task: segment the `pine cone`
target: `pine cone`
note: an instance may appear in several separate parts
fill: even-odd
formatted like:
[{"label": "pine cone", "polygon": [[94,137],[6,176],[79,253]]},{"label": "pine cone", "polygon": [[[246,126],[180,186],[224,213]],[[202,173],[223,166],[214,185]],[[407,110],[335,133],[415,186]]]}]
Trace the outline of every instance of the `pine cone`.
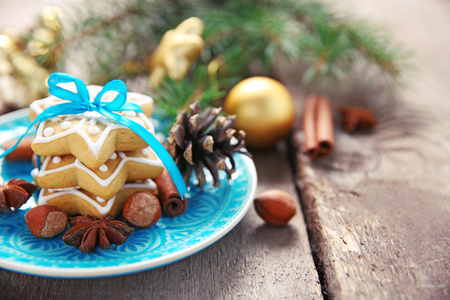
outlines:
[{"label": "pine cone", "polygon": [[[224,117],[219,115],[223,108],[207,108],[201,113],[199,103],[197,100],[195,103],[189,106],[189,113],[185,109],[178,115],[176,123],[173,124],[167,140],[167,147],[169,152],[176,163],[187,185],[192,172],[195,171],[198,179],[198,187],[201,189],[206,181],[204,171],[205,168],[209,170],[214,180],[214,186],[220,186],[219,174],[219,170],[225,170],[230,180],[231,174],[235,172],[235,162],[232,156],[235,153],[241,153],[251,157],[245,146],[245,132],[239,131],[238,137],[234,138],[235,129],[233,129],[235,122],[235,116]],[[225,163],[228,157],[230,164]]]}]

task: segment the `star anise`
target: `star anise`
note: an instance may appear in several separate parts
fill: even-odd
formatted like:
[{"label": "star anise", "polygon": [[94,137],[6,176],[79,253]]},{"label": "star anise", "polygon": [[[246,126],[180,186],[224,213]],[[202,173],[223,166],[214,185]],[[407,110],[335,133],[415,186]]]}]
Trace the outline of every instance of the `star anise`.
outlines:
[{"label": "star anise", "polygon": [[116,220],[110,214],[99,219],[89,216],[79,216],[70,218],[69,222],[71,227],[63,237],[63,242],[68,245],[78,248],[81,252],[90,253],[98,246],[102,247],[104,249],[108,249],[111,244],[122,245],[135,229],[129,226],[123,222]]},{"label": "star anise", "polygon": [[31,183],[21,179],[12,179],[5,185],[0,185],[0,211],[7,212],[11,212],[11,208],[17,209],[21,207],[25,203],[26,203],[31,196],[34,192],[36,190],[37,186]]},{"label": "star anise", "polygon": [[[235,170],[235,162],[233,158],[233,153],[240,153],[251,156],[245,147],[245,133],[241,130],[237,138],[234,137],[235,131],[234,127],[235,123],[235,116],[230,116],[226,117],[220,116],[221,108],[208,108],[201,112],[199,102],[197,101],[189,106],[189,110],[184,110],[178,115],[176,123],[172,127],[167,140],[167,147],[169,152],[176,163],[187,184],[193,171],[197,174],[198,185],[201,189],[206,181],[204,173],[204,169],[208,169],[212,176],[216,186],[220,185],[218,170],[225,170],[229,179]],[[231,164],[231,168],[225,163],[227,158]]]},{"label": "star anise", "polygon": [[359,130],[363,130],[372,128],[378,124],[378,120],[374,116],[371,110],[369,109],[357,106],[342,106],[339,108],[341,116],[341,123],[344,129],[349,132],[353,132]]}]

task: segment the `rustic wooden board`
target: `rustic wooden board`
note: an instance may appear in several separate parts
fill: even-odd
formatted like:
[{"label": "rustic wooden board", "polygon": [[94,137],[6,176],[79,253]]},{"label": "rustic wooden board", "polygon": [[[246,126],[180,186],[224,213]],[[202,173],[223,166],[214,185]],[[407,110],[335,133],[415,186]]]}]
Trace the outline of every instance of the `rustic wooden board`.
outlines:
[{"label": "rustic wooden board", "polygon": [[426,5],[419,1],[341,1],[344,11],[356,12],[368,18],[372,17],[391,29],[396,37],[415,51],[417,70],[405,80],[405,85],[394,94],[374,81],[369,84],[359,77],[343,86],[338,86],[328,94],[337,107],[340,103],[359,102],[371,107],[381,122],[373,132],[362,134],[349,134],[337,128],[335,132],[336,146],[334,154],[324,161],[312,162],[302,152],[303,135],[300,126],[293,138],[297,161],[297,183],[302,192],[302,205],[316,262],[326,296],[339,299],[450,299],[450,184],[450,128],[450,91],[449,87],[450,77],[450,44],[448,32],[450,25],[450,4],[443,1],[428,1]]}]

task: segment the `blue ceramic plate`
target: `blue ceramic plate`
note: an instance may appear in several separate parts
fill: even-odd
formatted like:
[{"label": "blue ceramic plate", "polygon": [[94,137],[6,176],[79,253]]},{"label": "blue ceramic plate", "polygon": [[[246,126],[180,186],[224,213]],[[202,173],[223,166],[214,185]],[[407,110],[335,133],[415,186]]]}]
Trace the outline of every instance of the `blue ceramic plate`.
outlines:
[{"label": "blue ceramic plate", "polygon": [[[236,172],[229,183],[225,174],[221,174],[221,187],[215,187],[211,184],[206,185],[203,192],[198,190],[192,183],[190,187],[191,197],[187,209],[183,215],[173,218],[163,216],[156,225],[148,229],[136,229],[124,244],[120,246],[113,245],[110,249],[97,248],[92,254],[85,254],[73,247],[63,244],[61,236],[49,239],[40,239],[33,236],[26,227],[24,217],[25,211],[35,203],[33,198],[28,201],[24,209],[9,214],[0,212],[0,267],[19,272],[36,275],[54,277],[79,278],[111,276],[131,273],[151,269],[171,263],[187,257],[203,249],[217,241],[232,229],[244,216],[252,203],[257,181],[256,172],[252,160],[243,155],[236,155]],[[0,117],[0,144],[7,140],[16,138],[22,134],[28,125],[28,110],[24,109]],[[1,175],[4,181],[17,177],[31,181],[30,172],[33,167],[31,162],[12,162],[4,160],[1,163]]]}]

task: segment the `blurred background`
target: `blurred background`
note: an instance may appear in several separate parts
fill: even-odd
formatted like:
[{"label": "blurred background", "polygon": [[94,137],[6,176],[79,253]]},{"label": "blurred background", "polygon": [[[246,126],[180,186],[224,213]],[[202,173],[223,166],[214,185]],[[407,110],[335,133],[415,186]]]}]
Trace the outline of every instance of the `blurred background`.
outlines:
[{"label": "blurred background", "polygon": [[[419,1],[398,0],[394,1],[306,1],[275,0],[255,1],[136,1],[103,0],[99,1],[32,1],[21,0],[3,2],[1,6],[0,35],[0,100],[2,113],[27,106],[31,101],[47,96],[46,78],[53,72],[68,72],[91,84],[103,84],[117,78],[126,81],[129,90],[151,95],[171,120],[175,120],[177,113],[198,99],[201,107],[224,106],[226,112],[237,115],[237,128],[246,130],[248,143],[257,148],[269,147],[285,136],[299,118],[306,95],[317,94],[329,97],[338,121],[338,106],[364,106],[380,120],[380,109],[393,99],[392,93],[397,86],[412,83],[411,75],[424,71],[444,86],[450,77],[448,48],[441,46],[448,42],[444,28],[449,28],[450,3],[434,0],[425,5]],[[294,95],[278,96],[279,83]],[[242,81],[254,76],[264,76],[267,81]],[[239,83],[243,83],[236,90],[225,105],[230,91]],[[426,29],[422,23],[413,22],[419,17],[427,20]],[[262,136],[262,130],[272,132],[268,137]]]}]

